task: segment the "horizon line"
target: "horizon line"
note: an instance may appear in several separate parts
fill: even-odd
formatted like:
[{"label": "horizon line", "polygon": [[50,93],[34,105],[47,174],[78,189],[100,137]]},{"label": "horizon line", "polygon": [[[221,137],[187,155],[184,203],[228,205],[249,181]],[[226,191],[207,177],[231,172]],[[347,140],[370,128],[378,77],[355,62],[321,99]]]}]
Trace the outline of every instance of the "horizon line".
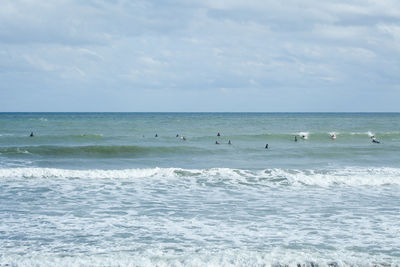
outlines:
[{"label": "horizon line", "polygon": [[11,113],[267,113],[265,114],[272,113],[324,113],[328,114],[341,113],[366,113],[364,114],[373,113],[400,113],[400,111],[0,111],[0,114]]}]

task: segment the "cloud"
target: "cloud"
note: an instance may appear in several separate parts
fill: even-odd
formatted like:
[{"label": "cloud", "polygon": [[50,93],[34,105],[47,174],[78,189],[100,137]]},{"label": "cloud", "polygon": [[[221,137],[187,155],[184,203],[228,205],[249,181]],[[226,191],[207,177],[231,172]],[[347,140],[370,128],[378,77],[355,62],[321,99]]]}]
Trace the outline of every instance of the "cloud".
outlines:
[{"label": "cloud", "polygon": [[45,72],[52,71],[53,71],[57,69],[57,66],[53,65],[45,60],[44,60],[41,58],[37,57],[33,57],[29,55],[23,55],[23,57],[26,61],[29,64],[34,68],[40,70],[47,71]]},{"label": "cloud", "polygon": [[[0,103],[3,107],[16,105],[4,99],[18,99],[16,94],[39,87],[42,92],[58,92],[65,95],[82,90],[96,95],[102,105],[112,99],[117,102],[130,97],[148,97],[148,92],[157,92],[161,95],[169,95],[178,102],[185,96],[192,98],[197,94],[207,100],[216,95],[223,93],[232,99],[217,107],[235,111],[235,103],[240,102],[245,110],[243,98],[250,91],[248,108],[253,109],[257,99],[271,94],[278,98],[296,97],[297,108],[301,111],[304,106],[298,91],[307,92],[318,99],[312,102],[329,104],[334,109],[335,104],[331,104],[332,91],[355,99],[358,94],[362,100],[365,90],[376,94],[379,86],[380,98],[393,98],[393,92],[398,92],[400,79],[398,75],[400,24],[400,2],[392,0],[373,1],[345,0],[327,1],[307,0],[303,1],[219,0],[194,1],[172,0],[161,1],[93,0],[63,0],[57,1],[3,0],[0,12],[0,71],[2,99]],[[201,110],[201,101],[195,101],[190,107]],[[70,107],[82,110],[77,103],[71,103]],[[365,108],[362,101],[356,101],[360,109]],[[286,106],[273,106],[284,111]],[[117,105],[109,105],[103,109],[111,109]],[[82,106],[91,99],[82,99]],[[114,92],[116,96],[110,97],[108,92]],[[154,106],[148,102],[150,111]],[[126,109],[133,108],[126,103]],[[325,105],[317,104],[316,109]],[[389,107],[382,105],[381,110]]]},{"label": "cloud", "polygon": [[384,34],[386,34],[393,38],[395,41],[399,41],[400,39],[400,25],[392,24],[379,24],[378,26],[377,24],[377,29]]}]

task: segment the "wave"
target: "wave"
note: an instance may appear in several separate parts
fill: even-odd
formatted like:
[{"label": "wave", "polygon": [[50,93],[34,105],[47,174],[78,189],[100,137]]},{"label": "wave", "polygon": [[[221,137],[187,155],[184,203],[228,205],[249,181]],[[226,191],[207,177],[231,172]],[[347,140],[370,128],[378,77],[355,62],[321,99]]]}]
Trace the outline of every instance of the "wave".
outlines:
[{"label": "wave", "polygon": [[94,255],[63,255],[39,253],[29,253],[25,255],[20,255],[6,254],[0,257],[0,265],[21,266],[133,266],[277,266],[283,266],[294,267],[301,266],[305,267],[322,266],[342,267],[347,266],[375,266],[379,267],[390,266],[398,266],[400,262],[399,258],[382,255],[373,255],[363,252],[352,252],[341,250],[333,252],[331,251],[325,251],[297,250],[285,248],[274,248],[270,250],[262,251],[253,251],[246,249],[235,249],[215,250],[207,249],[189,250],[180,252],[176,252],[171,249],[167,250],[163,250],[159,248],[151,248],[138,251],[134,253],[128,253],[124,251],[114,251],[106,253],[98,253]]},{"label": "wave", "polygon": [[338,186],[373,186],[400,185],[400,168],[368,168],[354,167],[350,168],[327,170],[307,170],[285,169],[246,170],[238,169],[222,168],[200,169],[162,168],[129,169],[117,170],[104,170],[100,169],[80,170],[61,169],[51,168],[6,168],[0,169],[0,179],[43,178],[64,178],[69,179],[73,178],[94,179],[187,179],[209,184],[224,184],[246,186],[319,186],[323,187]]},{"label": "wave", "polygon": [[[103,138],[105,136],[102,134],[83,134],[63,135],[42,135],[36,134],[34,138],[34,140],[49,140],[47,141],[54,140],[62,140],[66,141],[71,140],[80,140],[80,139],[84,140],[88,140],[93,139],[95,140]],[[29,136],[30,132],[25,135],[5,134],[0,134],[0,137],[2,137],[5,139],[17,140],[20,139],[25,139]]]},{"label": "wave", "polygon": [[97,145],[81,146],[49,146],[46,145],[42,146],[11,147],[0,147],[0,154],[11,155],[16,155],[27,154],[43,156],[72,156],[95,157],[130,157],[150,155],[161,155],[183,153],[187,152],[194,153],[202,153],[206,151],[200,148],[185,146],[127,146],[119,145],[101,146]]},{"label": "wave", "polygon": [[30,118],[29,121],[36,121],[47,122],[48,120],[48,119],[44,117],[39,117],[41,118]]},{"label": "wave", "polygon": [[[350,137],[361,136],[370,137],[374,136],[379,137],[396,137],[400,138],[400,132],[396,131],[386,132],[373,132],[369,131],[363,132],[347,132],[332,130],[333,131],[319,132],[301,131],[297,132],[271,133],[242,134],[222,135],[220,138],[215,135],[197,135],[191,136],[186,134],[185,137],[192,140],[205,139],[228,138],[248,139],[281,138],[291,138],[295,136],[302,137],[303,135],[305,139],[313,137],[320,138],[330,138],[332,134],[344,137]],[[52,140],[87,139],[101,139],[106,137],[115,138],[143,138],[143,134],[116,136],[106,136],[101,133],[93,133],[89,134],[82,134],[60,135],[44,135],[36,134],[34,139]],[[29,135],[28,131],[26,135],[18,135],[1,133],[0,137],[5,138],[21,138],[26,139]],[[160,135],[160,138],[175,140],[177,136],[173,135],[168,136]]]},{"label": "wave", "polygon": [[[342,140],[370,140],[370,137],[375,136],[378,138],[390,140],[393,139],[400,139],[400,132],[381,132],[373,133],[369,131],[365,132],[343,132],[337,131],[317,132],[313,132],[299,131],[301,132],[281,133],[266,133],[254,134],[250,135],[246,134],[224,135],[218,138],[225,139],[250,141],[251,140],[276,140],[282,141],[293,140],[296,135],[300,140],[305,139],[303,140],[315,141],[330,140],[332,135],[336,135],[337,139]],[[213,136],[199,136],[193,137],[187,136],[188,140],[201,141],[215,140],[219,137]]]}]

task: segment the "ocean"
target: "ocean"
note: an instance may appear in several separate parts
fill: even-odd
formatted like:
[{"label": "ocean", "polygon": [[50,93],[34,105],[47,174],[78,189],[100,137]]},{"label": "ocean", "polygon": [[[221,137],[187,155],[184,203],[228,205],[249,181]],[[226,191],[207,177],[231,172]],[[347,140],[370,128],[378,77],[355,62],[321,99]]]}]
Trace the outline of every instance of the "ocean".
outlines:
[{"label": "ocean", "polygon": [[400,266],[400,113],[0,113],[0,266],[297,266]]}]

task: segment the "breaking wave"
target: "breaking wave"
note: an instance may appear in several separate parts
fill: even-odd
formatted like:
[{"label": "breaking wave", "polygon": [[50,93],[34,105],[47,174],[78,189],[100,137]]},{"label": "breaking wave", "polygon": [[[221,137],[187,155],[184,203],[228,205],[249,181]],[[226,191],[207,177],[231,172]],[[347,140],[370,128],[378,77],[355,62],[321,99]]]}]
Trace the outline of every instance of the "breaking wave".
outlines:
[{"label": "breaking wave", "polygon": [[319,186],[323,187],[338,186],[373,186],[400,185],[400,168],[383,168],[346,168],[338,170],[294,170],[280,169],[248,170],[224,168],[198,169],[164,168],[154,168],[111,170],[103,170],[99,169],[83,170],[58,169],[54,168],[8,168],[0,169],[0,179],[42,178],[64,178],[69,179],[73,178],[92,179],[194,179],[209,184],[252,186]]},{"label": "breaking wave", "polygon": [[203,250],[195,252],[178,253],[170,251],[164,251],[156,249],[135,253],[115,253],[111,256],[95,255],[80,255],[79,257],[69,256],[60,257],[37,255],[31,256],[23,255],[25,256],[16,255],[0,257],[0,264],[15,266],[69,266],[73,265],[84,266],[269,266],[278,267],[282,266],[295,267],[299,266],[303,267],[326,266],[336,267],[349,266],[398,266],[400,263],[399,259],[390,259],[379,256],[373,256],[363,253],[336,252],[329,255],[319,252],[301,252],[288,249],[274,249],[270,251],[259,251],[261,252],[234,249],[219,251],[211,251]]}]

